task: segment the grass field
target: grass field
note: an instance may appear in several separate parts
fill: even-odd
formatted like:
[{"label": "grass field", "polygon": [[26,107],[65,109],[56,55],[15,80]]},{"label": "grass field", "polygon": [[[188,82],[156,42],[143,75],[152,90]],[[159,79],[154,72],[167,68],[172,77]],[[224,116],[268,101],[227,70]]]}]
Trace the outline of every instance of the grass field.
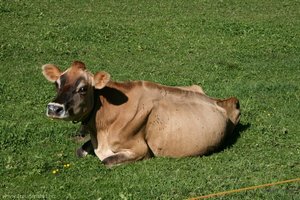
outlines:
[{"label": "grass field", "polygon": [[[45,0],[0,0],[0,46],[0,150],[0,199],[28,199],[32,198],[51,199],[186,199],[207,194],[300,177],[300,11],[300,0],[255,0],[245,1],[229,0],[211,1],[205,0],[191,1],[119,1],[67,0],[63,1]],[[90,156],[81,160],[75,157],[75,150],[81,144],[72,140],[79,126],[61,121],[51,121],[45,117],[45,106],[55,95],[54,87],[44,79],[41,73],[41,66],[46,63],[53,63],[66,69],[74,59],[84,61],[92,73],[102,69],[110,73],[113,79],[118,81],[143,79],[169,85],[182,85],[201,84],[208,95],[220,98],[235,96],[241,100],[242,116],[237,140],[225,149],[209,156],[177,159],[163,158],[155,158],[117,167],[112,169],[106,169],[96,157]],[[219,199],[300,199],[300,183],[298,182],[228,195]]]}]

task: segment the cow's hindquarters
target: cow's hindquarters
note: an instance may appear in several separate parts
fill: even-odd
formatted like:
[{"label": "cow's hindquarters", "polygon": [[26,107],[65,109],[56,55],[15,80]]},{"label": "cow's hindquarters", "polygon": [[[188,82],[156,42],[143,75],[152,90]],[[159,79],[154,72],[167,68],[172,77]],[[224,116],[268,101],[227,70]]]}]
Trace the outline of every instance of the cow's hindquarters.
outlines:
[{"label": "cow's hindquarters", "polygon": [[146,130],[146,139],[149,147],[155,156],[179,157],[203,155],[218,147],[225,136],[228,123],[228,118],[224,109],[214,104],[202,101],[196,102],[171,102],[167,101],[162,101],[157,104],[152,111],[148,119]]}]

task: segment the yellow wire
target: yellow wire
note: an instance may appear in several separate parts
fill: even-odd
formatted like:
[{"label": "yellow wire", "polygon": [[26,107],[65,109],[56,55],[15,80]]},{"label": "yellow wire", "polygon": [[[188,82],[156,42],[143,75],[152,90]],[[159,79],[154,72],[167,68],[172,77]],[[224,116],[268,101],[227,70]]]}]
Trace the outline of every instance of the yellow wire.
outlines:
[{"label": "yellow wire", "polygon": [[297,178],[293,179],[282,181],[271,183],[260,185],[248,187],[244,188],[236,189],[228,191],[227,191],[216,193],[211,194],[197,197],[189,199],[191,200],[195,200],[208,198],[220,196],[229,194],[234,193],[250,190],[254,190],[259,188],[268,187],[281,184],[287,183],[296,182],[300,181],[300,178]]}]

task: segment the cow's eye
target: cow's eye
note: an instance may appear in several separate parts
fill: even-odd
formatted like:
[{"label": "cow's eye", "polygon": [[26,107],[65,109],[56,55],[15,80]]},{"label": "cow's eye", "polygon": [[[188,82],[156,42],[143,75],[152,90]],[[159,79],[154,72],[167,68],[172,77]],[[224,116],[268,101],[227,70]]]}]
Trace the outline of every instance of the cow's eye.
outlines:
[{"label": "cow's eye", "polygon": [[82,86],[84,87],[79,88],[78,92],[81,94],[85,94],[87,90],[87,86]]}]

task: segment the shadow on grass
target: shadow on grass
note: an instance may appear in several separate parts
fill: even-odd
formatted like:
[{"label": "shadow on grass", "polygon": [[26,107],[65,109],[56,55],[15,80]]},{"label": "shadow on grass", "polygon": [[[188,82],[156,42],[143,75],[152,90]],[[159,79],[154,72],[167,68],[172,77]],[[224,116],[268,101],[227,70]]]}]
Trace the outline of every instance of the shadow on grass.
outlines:
[{"label": "shadow on grass", "polygon": [[212,148],[205,156],[208,156],[212,154],[222,152],[223,150],[231,148],[236,142],[241,135],[241,133],[248,129],[251,125],[250,123],[244,124],[239,123],[235,128],[233,132],[233,134],[228,135],[223,141],[221,145],[217,148],[216,149]]},{"label": "shadow on grass", "polygon": [[236,142],[243,132],[247,130],[251,125],[250,123],[244,124],[239,123],[235,128],[233,132],[234,133],[230,135],[225,138],[222,144],[218,149],[216,152],[220,152],[224,150],[224,149],[231,148]]}]

